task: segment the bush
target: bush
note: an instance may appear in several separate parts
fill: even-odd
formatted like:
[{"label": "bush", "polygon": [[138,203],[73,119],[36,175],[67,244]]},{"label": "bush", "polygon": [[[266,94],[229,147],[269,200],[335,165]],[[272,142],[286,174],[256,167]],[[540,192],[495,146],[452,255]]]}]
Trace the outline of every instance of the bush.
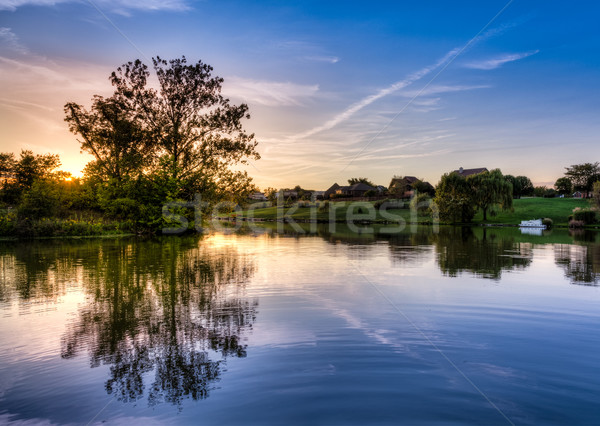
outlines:
[{"label": "bush", "polygon": [[0,236],[12,236],[15,232],[15,228],[16,216],[14,212],[7,212],[0,215]]},{"label": "bush", "polygon": [[32,186],[24,195],[21,202],[18,207],[18,217],[21,219],[25,218],[38,219],[48,217],[52,217],[58,215],[60,210],[61,204],[60,195],[57,190],[56,186],[51,183],[39,180],[34,182]]},{"label": "bush", "polygon": [[571,220],[568,225],[570,229],[571,228],[580,228],[584,227],[585,223],[582,221],[575,220]]},{"label": "bush", "polygon": [[374,190],[369,190],[365,192],[364,196],[367,197],[373,197],[378,195],[378,191]]},{"label": "bush", "polygon": [[424,194],[418,194],[417,196],[413,197],[410,203],[410,210],[416,210],[418,213],[422,214],[426,213],[430,211],[431,202],[431,198],[428,194],[422,193]]},{"label": "bush", "polygon": [[325,201],[319,204],[318,212],[324,213],[325,212],[329,212],[330,205],[329,201]]},{"label": "bush", "polygon": [[573,221],[581,221],[587,225],[596,223],[597,219],[597,213],[595,210],[587,209],[580,209],[578,208],[573,211]]},{"label": "bush", "polygon": [[547,230],[548,229],[552,228],[553,224],[553,220],[550,218],[545,218],[542,220],[542,224],[546,226]]},{"label": "bush", "polygon": [[383,208],[384,210],[387,209],[397,209],[408,208],[408,204],[398,200],[386,199],[382,200],[378,200],[372,205],[377,209]]}]

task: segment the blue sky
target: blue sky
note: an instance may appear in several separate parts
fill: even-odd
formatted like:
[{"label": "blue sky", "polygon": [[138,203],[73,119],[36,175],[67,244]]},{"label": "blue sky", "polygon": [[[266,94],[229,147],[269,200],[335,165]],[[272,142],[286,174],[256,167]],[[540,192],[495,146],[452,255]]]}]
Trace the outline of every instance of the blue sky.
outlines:
[{"label": "blue sky", "polygon": [[386,186],[393,175],[415,175],[437,183],[441,174],[461,166],[499,168],[506,173],[527,175],[536,183],[551,185],[570,164],[600,160],[600,31],[597,24],[600,7],[596,2],[521,1],[337,2],[248,2],[244,1],[128,0],[0,0],[0,150],[17,152],[22,148],[61,154],[65,169],[78,174],[90,157],[79,152],[79,145],[64,123],[62,107],[68,100],[88,104],[93,94],[111,94],[107,77],[118,65],[136,58],[187,56],[192,61],[201,59],[215,68],[215,73],[225,78],[223,91],[235,102],[248,102],[252,116],[246,127],[256,133],[262,158],[247,169],[261,188],[301,185],[319,190],[359,175]]}]

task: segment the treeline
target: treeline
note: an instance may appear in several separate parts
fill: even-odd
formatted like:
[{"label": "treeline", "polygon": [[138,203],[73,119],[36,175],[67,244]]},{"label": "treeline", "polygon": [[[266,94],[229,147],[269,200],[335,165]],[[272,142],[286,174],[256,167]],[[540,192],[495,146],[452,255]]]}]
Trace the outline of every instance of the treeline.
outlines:
[{"label": "treeline", "polygon": [[577,191],[580,198],[593,198],[594,202],[588,209],[576,209],[568,221],[574,226],[582,226],[596,223],[600,206],[600,168],[599,163],[586,163],[566,167],[565,176],[557,180],[554,188],[534,187],[529,179],[524,176],[503,175],[501,171],[497,169],[465,177],[453,172],[443,175],[435,190],[435,196],[432,207],[436,209],[442,222],[459,223],[470,223],[477,212],[481,208],[484,222],[488,218],[488,214],[495,215],[498,209],[507,210],[512,210],[512,200],[524,196],[531,196],[551,198],[558,196],[569,197],[573,196],[573,191]]},{"label": "treeline", "polygon": [[[157,57],[152,59],[154,75],[158,82],[156,90],[149,82],[151,75],[148,67],[138,60],[124,64],[108,77],[115,91],[110,97],[93,96],[90,109],[71,101],[65,105],[65,119],[71,132],[77,136],[83,150],[93,155],[95,159],[85,166],[83,179],[71,179],[62,172],[54,172],[60,165],[59,157],[51,155],[36,155],[24,150],[19,159],[10,154],[2,154],[2,183],[0,197],[5,209],[12,206],[11,214],[3,215],[1,234],[38,235],[34,225],[44,219],[72,217],[76,213],[87,218],[97,213],[106,219],[121,224],[119,229],[137,232],[155,232],[170,225],[168,215],[163,215],[163,207],[166,203],[183,205],[200,197],[206,209],[216,201],[241,201],[256,189],[247,173],[234,167],[259,159],[255,137],[243,129],[243,121],[250,118],[247,104],[233,105],[221,93],[223,79],[212,75],[213,68],[200,61],[189,65],[185,57],[168,61]],[[194,226],[194,213],[183,207],[176,213],[190,217],[190,227]],[[51,229],[40,234],[56,234]]]},{"label": "treeline", "polygon": [[[504,176],[499,169],[464,177],[455,172],[444,174],[436,188],[436,193],[433,206],[437,209],[440,220],[444,222],[461,223],[466,223],[471,221],[479,208],[483,211],[483,221],[487,220],[487,214],[495,212],[494,208],[500,208],[504,210],[511,209],[514,194],[511,179]],[[518,196],[527,195],[521,192]]]}]

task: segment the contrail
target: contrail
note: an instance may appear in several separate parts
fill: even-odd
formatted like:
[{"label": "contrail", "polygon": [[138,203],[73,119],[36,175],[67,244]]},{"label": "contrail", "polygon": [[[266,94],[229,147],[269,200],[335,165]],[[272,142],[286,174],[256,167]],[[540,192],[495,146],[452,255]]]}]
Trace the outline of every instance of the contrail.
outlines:
[{"label": "contrail", "polygon": [[[438,68],[443,67],[428,83],[427,86],[460,55],[477,42],[495,35],[499,34],[512,25],[503,25],[494,29],[487,30],[490,25],[503,13],[514,0],[509,0],[501,10],[473,37],[462,47],[457,47],[451,50],[435,63],[424,68],[410,75],[406,78],[391,85],[353,104],[330,120],[321,125],[290,137],[291,140],[302,139],[323,131],[328,130],[345,121],[357,112],[376,101],[382,98],[408,86],[421,79]],[[415,99],[413,97],[409,104]]]},{"label": "contrail", "polygon": [[322,131],[328,130],[345,121],[357,112],[376,101],[397,91],[406,87],[419,80],[444,64],[461,50],[457,48],[450,51],[442,58],[434,64],[423,68],[404,79],[393,84],[381,90],[374,94],[369,96],[350,106],[345,110],[330,120],[321,125],[291,137],[293,139],[302,139],[313,135]]}]

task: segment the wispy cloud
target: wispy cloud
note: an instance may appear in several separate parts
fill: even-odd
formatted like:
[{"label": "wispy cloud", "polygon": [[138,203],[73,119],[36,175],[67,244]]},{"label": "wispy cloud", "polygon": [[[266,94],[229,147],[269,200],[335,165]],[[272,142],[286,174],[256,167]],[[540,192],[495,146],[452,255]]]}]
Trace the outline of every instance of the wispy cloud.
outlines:
[{"label": "wispy cloud", "polygon": [[464,66],[468,68],[474,69],[485,70],[492,70],[497,68],[501,66],[506,63],[512,62],[537,54],[539,50],[529,52],[512,54],[506,54],[500,57],[466,63]]},{"label": "wispy cloud", "polygon": [[332,64],[339,62],[339,58],[335,56],[306,56],[305,59],[311,61],[320,62],[324,62]]},{"label": "wispy cloud", "polygon": [[356,113],[366,107],[378,100],[407,87],[446,63],[459,53],[460,49],[452,49],[437,62],[429,66],[423,68],[403,79],[383,89],[372,95],[368,96],[357,102],[351,105],[345,110],[323,124],[308,130],[293,137],[293,139],[302,139],[323,131],[328,130],[347,120]]},{"label": "wispy cloud", "polygon": [[[117,13],[126,14],[129,10],[152,11],[183,11],[191,9],[188,2],[184,0],[94,0],[94,3],[103,8]],[[54,6],[60,3],[79,2],[75,0],[0,0],[0,10],[5,10],[14,11],[18,8],[25,5],[44,6]]]},{"label": "wispy cloud", "polygon": [[11,28],[5,27],[0,27],[0,40],[4,46],[13,51],[22,54],[28,54],[28,49],[20,43],[18,37],[12,32]]},{"label": "wispy cloud", "polygon": [[[425,87],[418,92],[415,96],[398,114],[404,110],[416,97],[421,96],[431,82],[459,56],[468,50],[476,44],[485,40],[503,33],[510,28],[516,25],[516,23],[503,24],[495,28],[487,28],[509,5],[513,1],[510,1],[484,26],[482,30],[461,47],[457,47],[449,51],[439,60],[435,63],[425,67],[410,75],[406,78],[380,90],[375,94],[368,96],[353,104],[333,118],[323,124],[291,137],[290,140],[302,139],[332,128],[347,120],[359,111],[376,101],[415,83],[434,71],[439,69],[438,73],[433,77]],[[384,126],[384,130],[388,126]]]},{"label": "wispy cloud", "polygon": [[226,79],[224,90],[226,95],[243,99],[247,103],[252,103],[269,106],[289,106],[302,105],[308,100],[312,98],[319,92],[319,85],[304,85],[288,82],[273,82],[269,81],[248,79],[239,77],[230,77]]}]

